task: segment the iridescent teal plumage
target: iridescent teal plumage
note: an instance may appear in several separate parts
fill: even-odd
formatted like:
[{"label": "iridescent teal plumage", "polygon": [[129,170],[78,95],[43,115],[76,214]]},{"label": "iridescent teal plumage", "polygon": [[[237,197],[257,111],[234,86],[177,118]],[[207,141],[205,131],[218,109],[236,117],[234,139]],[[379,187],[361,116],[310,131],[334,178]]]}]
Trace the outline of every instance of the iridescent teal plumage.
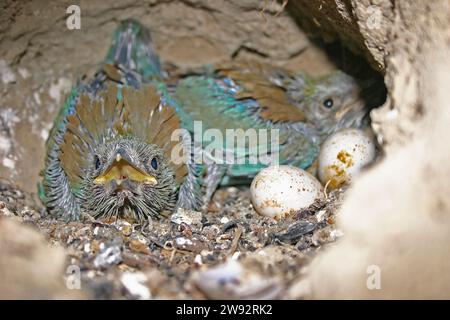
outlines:
[{"label": "iridescent teal plumage", "polygon": [[[303,124],[297,125],[297,131],[285,125],[264,120],[258,114],[260,106],[257,100],[250,98],[242,99],[236,98],[236,93],[240,90],[238,86],[227,78],[222,79],[202,76],[186,77],[178,83],[175,95],[183,109],[189,116],[180,118],[187,129],[194,133],[193,120],[201,121],[203,138],[208,129],[220,130],[223,138],[223,145],[217,145],[224,149],[224,155],[227,151],[233,154],[233,161],[224,164],[226,168],[224,176],[221,181],[222,185],[229,185],[252,177],[267,165],[266,161],[251,164],[250,157],[256,158],[265,155],[265,150],[271,150],[271,129],[278,130],[280,145],[274,146],[279,148],[281,158],[274,162],[282,164],[287,163],[299,167],[306,168],[311,164],[318,152],[317,133]],[[254,130],[257,135],[261,130],[267,130],[267,140],[257,138],[258,150],[247,147],[243,149],[236,149],[239,137],[233,136],[236,142],[227,141],[227,131],[231,129],[242,129],[245,139],[245,131]],[[210,145],[211,141],[203,139],[203,147]],[[238,159],[244,159],[245,164],[236,164]],[[231,150],[227,148],[226,143],[235,147]]]},{"label": "iridescent teal plumage", "polygon": [[114,31],[112,44],[103,63],[120,65],[128,70],[132,70],[141,76],[144,80],[148,80],[156,78],[162,77],[163,73],[159,59],[152,46],[152,40],[149,30],[136,21],[128,20],[120,24],[121,25]]}]

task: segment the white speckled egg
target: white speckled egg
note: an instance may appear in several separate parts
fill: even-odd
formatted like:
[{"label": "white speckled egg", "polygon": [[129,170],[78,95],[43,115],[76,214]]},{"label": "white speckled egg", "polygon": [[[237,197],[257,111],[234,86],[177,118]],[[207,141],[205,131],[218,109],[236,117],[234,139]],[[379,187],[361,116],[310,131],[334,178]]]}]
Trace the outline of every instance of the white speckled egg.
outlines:
[{"label": "white speckled egg", "polygon": [[311,205],[315,200],[324,196],[322,186],[316,178],[307,172],[294,166],[280,165],[282,166],[271,166],[261,170],[252,182],[250,189],[252,202],[255,209],[259,214],[277,219],[284,217],[299,210],[304,209]]},{"label": "white speckled egg", "polygon": [[318,159],[318,175],[319,179],[324,185],[329,182],[329,188],[336,188],[344,184],[348,184],[361,170],[365,166],[375,159],[376,153],[375,141],[369,134],[362,130],[358,129],[345,129],[329,136],[322,145]]}]

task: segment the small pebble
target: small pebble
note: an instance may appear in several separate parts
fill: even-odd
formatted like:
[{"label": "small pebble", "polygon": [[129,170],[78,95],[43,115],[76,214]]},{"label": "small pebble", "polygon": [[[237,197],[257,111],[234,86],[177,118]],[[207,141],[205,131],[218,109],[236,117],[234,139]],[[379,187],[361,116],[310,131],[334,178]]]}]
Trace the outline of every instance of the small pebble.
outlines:
[{"label": "small pebble", "polygon": [[262,276],[254,270],[245,268],[238,260],[230,259],[224,263],[205,270],[199,271],[193,275],[194,282],[198,289],[204,293],[208,298],[213,299],[273,299],[277,297],[281,289],[274,280]]},{"label": "small pebble", "polygon": [[132,239],[129,244],[129,248],[133,251],[138,253],[149,254],[151,253],[148,246],[145,242],[134,239]]},{"label": "small pebble", "polygon": [[108,247],[107,247],[98,254],[95,259],[93,263],[96,268],[106,268],[112,265],[114,265],[118,264],[122,262],[121,247],[118,245],[113,245]]},{"label": "small pebble", "polygon": [[204,248],[205,247],[201,241],[195,238],[190,239],[183,237],[177,237],[174,242],[174,245],[176,249],[193,252],[201,252]]},{"label": "small pebble", "polygon": [[147,300],[151,298],[151,294],[149,288],[145,284],[147,281],[147,277],[143,273],[139,272],[134,273],[126,272],[121,276],[121,282],[123,286],[134,299]]},{"label": "small pebble", "polygon": [[179,208],[176,213],[174,213],[171,217],[171,221],[176,224],[180,225],[183,224],[183,223],[196,229],[201,229],[202,225],[202,213],[197,211],[182,209],[184,208]]},{"label": "small pebble", "polygon": [[279,240],[286,243],[292,243],[298,240],[302,236],[311,232],[317,227],[317,224],[311,222],[305,221],[299,221],[289,226],[288,230],[286,232],[282,233],[275,234],[274,237]]},{"label": "small pebble", "polygon": [[202,265],[203,263],[201,254],[197,254],[194,259],[194,263],[198,265]]},{"label": "small pebble", "polygon": [[314,233],[312,237],[312,243],[316,246],[322,245],[328,243],[336,241],[337,239],[343,235],[342,231],[339,230],[332,226],[327,226],[326,228],[320,229],[315,232]]},{"label": "small pebble", "polygon": [[224,216],[224,217],[221,218],[220,221],[222,224],[225,224],[229,222],[230,220],[230,219]]}]

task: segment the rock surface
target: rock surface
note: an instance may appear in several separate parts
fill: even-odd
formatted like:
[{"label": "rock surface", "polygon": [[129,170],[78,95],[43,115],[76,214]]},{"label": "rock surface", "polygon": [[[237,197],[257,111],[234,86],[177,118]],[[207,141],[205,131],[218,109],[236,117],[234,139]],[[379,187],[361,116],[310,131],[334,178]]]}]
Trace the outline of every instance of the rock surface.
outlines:
[{"label": "rock surface", "polygon": [[384,160],[356,182],[347,196],[337,222],[345,234],[344,240],[338,245],[323,254],[309,267],[312,290],[316,298],[377,298],[416,299],[421,298],[448,299],[450,295],[450,280],[448,275],[450,244],[449,234],[450,226],[450,185],[448,177],[450,173],[450,149],[448,145],[450,114],[448,103],[450,98],[447,85],[450,79],[450,65],[448,59],[450,52],[450,7],[447,1],[395,1],[395,23],[391,26],[388,48],[390,53],[386,66],[386,76],[390,99],[383,108],[373,111],[374,124],[386,147],[387,155]]}]

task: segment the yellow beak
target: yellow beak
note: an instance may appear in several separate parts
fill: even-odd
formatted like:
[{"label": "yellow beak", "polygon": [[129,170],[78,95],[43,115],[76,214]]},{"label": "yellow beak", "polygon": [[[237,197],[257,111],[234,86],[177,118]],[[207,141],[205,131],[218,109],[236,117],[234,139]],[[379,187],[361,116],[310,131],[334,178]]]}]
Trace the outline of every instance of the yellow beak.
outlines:
[{"label": "yellow beak", "polygon": [[120,152],[116,156],[114,163],[110,167],[110,168],[93,180],[95,184],[104,184],[110,181],[115,180],[119,186],[124,180],[129,179],[136,182],[152,185],[156,185],[157,181],[155,177],[148,174],[134,167],[121,157]]}]

